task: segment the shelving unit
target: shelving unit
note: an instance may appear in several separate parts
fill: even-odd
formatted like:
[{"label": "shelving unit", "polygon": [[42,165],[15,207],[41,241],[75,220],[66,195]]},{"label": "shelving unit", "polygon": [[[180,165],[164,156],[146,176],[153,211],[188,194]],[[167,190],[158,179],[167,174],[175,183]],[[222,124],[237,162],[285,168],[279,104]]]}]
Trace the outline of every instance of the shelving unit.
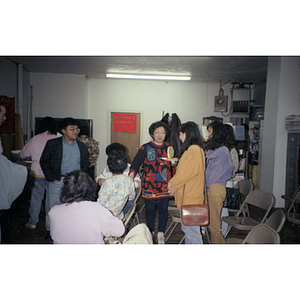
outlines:
[{"label": "shelving unit", "polygon": [[249,124],[249,130],[250,142],[249,149],[251,156],[251,164],[253,165],[257,165],[258,163],[259,146],[260,132],[260,121],[250,121]]},{"label": "shelving unit", "polygon": [[249,152],[249,144],[247,140],[237,140],[237,146],[236,146],[239,158],[240,163],[240,167],[236,174],[238,175],[236,176],[242,176],[240,175],[241,173],[244,178],[244,179],[248,180],[248,170]]},{"label": "shelving unit", "polygon": [[286,166],[286,182],[285,195],[291,196],[294,194],[300,183],[300,171],[299,173],[300,167],[300,159],[299,161],[300,155],[300,134],[299,132],[295,132],[291,133],[292,132],[288,133],[287,151]]}]

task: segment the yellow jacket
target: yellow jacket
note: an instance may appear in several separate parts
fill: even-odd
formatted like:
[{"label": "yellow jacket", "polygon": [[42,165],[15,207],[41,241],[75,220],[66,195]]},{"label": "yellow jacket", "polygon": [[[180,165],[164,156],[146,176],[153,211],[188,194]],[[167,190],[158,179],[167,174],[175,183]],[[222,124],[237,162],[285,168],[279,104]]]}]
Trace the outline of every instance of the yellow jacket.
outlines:
[{"label": "yellow jacket", "polygon": [[[204,151],[197,145],[191,145],[183,154],[179,161],[174,177],[170,180],[172,189],[176,189],[175,196],[175,204],[179,209],[183,203],[184,205],[191,204],[203,204],[204,198],[204,190],[205,168],[205,158]],[[184,185],[185,187],[184,193],[184,197],[182,200]]]}]

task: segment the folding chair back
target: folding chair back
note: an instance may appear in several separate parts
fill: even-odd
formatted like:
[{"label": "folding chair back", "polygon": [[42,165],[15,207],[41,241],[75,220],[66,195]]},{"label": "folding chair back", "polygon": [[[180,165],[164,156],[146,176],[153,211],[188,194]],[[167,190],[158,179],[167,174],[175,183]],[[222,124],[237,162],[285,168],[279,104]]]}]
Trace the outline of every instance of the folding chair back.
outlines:
[{"label": "folding chair back", "polygon": [[293,197],[294,198],[290,199],[291,203],[289,207],[288,208],[287,213],[290,213],[292,210],[292,212],[296,212],[296,209],[295,204],[299,204],[300,202],[300,187],[299,187],[296,192],[293,196]]},{"label": "folding chair back", "polygon": [[253,189],[253,183],[251,181],[247,180],[242,180],[238,182],[237,185],[238,188],[241,196],[241,201],[242,203],[245,199]]},{"label": "folding chair back", "polygon": [[281,230],[285,222],[286,218],[285,214],[284,213],[281,209],[277,210],[264,222],[268,225],[279,233]]},{"label": "folding chair back", "polygon": [[252,205],[265,211],[264,215],[262,217],[261,223],[265,222],[266,219],[274,203],[274,197],[271,193],[258,189],[256,189],[251,192],[246,199],[243,205]]},{"label": "folding chair back", "polygon": [[[134,214],[136,209],[136,204],[139,199],[139,198],[141,194],[141,190],[142,190],[141,186],[140,186],[136,188],[135,189],[136,194],[135,199],[132,205],[129,210],[125,215],[123,219],[124,226],[125,226],[127,230],[127,226],[129,222]],[[137,221],[139,224],[139,220],[137,216]]]},{"label": "folding chair back", "polygon": [[127,202],[129,198],[129,195],[127,195],[126,198],[120,207],[118,211],[115,216],[118,217],[121,213]]},{"label": "folding chair back", "polygon": [[264,223],[265,224],[260,224],[253,228],[246,237],[242,243],[243,244],[280,244],[280,237],[278,233],[272,228],[266,224]]}]

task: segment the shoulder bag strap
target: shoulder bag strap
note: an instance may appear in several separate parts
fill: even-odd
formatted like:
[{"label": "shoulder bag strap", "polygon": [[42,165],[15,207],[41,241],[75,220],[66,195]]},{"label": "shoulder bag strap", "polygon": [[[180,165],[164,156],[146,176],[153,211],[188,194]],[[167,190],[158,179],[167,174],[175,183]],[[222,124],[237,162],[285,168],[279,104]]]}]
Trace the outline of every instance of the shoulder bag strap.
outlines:
[{"label": "shoulder bag strap", "polygon": [[[204,204],[207,204],[208,206],[208,202],[207,189],[206,185],[205,170],[205,161],[203,161],[203,157],[201,153],[202,164],[203,162],[204,177]],[[203,148],[202,151],[203,149],[203,154],[205,155]]]}]

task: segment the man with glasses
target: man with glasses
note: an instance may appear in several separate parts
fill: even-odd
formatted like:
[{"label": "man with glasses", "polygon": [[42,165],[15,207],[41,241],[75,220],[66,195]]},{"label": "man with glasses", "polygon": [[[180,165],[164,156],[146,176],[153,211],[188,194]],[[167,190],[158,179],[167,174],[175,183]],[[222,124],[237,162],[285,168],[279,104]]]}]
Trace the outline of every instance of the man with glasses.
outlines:
[{"label": "man with glasses", "polygon": [[77,139],[79,131],[79,122],[72,118],[66,118],[61,121],[60,126],[63,136],[59,138],[47,141],[46,145],[40,159],[40,164],[46,179],[49,183],[48,203],[46,203],[46,228],[47,232],[45,238],[47,241],[51,241],[50,232],[50,226],[48,213],[53,206],[61,204],[60,199],[60,194],[63,182],[65,176],[72,171],[81,169],[87,172],[89,163],[88,154],[88,149],[86,145],[78,140]]}]

